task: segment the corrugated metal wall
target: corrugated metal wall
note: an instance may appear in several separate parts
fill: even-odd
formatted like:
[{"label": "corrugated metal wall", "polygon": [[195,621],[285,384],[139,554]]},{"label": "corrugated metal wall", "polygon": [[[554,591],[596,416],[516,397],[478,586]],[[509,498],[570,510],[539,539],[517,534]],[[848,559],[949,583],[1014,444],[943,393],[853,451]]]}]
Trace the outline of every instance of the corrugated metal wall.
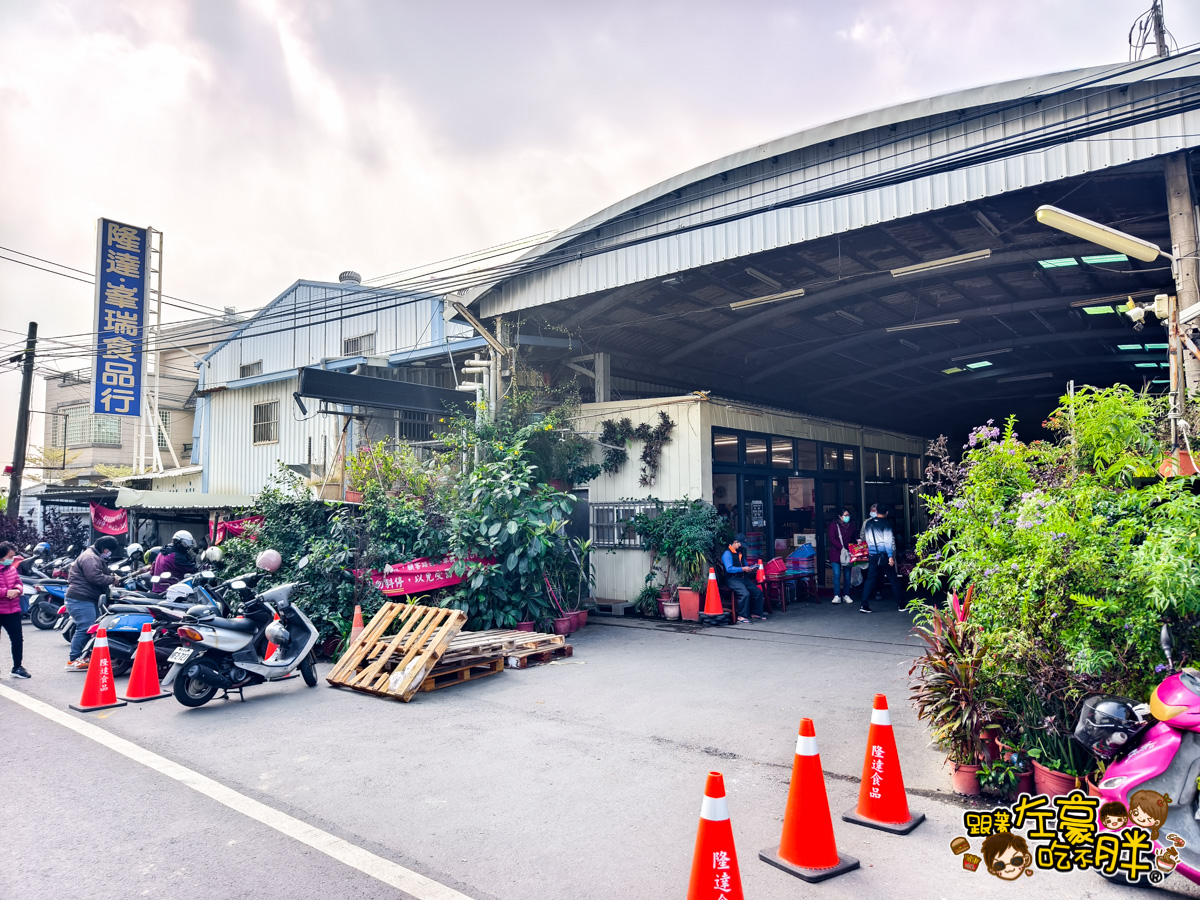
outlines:
[{"label": "corrugated metal wall", "polygon": [[[481,299],[481,312],[487,317],[640,282],[697,267],[873,225],[1200,145],[1200,112],[1186,112],[1054,147],[826,200],[762,212],[731,222],[697,229],[606,252],[508,280]],[[669,232],[682,226],[782,202],[863,178],[900,170],[948,152],[977,148],[994,141],[1075,120],[1082,120],[1153,97],[1173,87],[1196,84],[1194,79],[1172,79],[1031,97],[1028,103],[976,120],[968,119],[987,105],[918,118],[803,146],[683,187],[611,223],[601,223],[583,236],[589,248]],[[988,97],[988,89],[979,90],[979,98]],[[801,142],[813,132],[795,136]]]}]

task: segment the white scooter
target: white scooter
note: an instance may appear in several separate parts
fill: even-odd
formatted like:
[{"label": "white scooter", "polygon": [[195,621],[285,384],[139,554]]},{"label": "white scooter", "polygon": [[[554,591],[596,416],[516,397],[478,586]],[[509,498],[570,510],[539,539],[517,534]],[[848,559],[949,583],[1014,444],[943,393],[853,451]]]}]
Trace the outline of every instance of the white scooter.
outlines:
[{"label": "white scooter", "polygon": [[[189,707],[199,707],[208,702],[222,689],[224,699],[235,690],[244,701],[243,687],[290,678],[298,670],[310,688],[317,685],[315,648],[319,631],[303,612],[291,603],[290,596],[299,583],[289,583],[265,591],[242,605],[242,618],[229,619],[216,616],[211,606],[194,606],[176,630],[182,643],[168,658],[171,668],[162,682],[163,690],[171,689],[179,703]],[[263,658],[270,642],[278,647],[269,658]],[[236,591],[245,586],[235,582],[230,586]]]}]

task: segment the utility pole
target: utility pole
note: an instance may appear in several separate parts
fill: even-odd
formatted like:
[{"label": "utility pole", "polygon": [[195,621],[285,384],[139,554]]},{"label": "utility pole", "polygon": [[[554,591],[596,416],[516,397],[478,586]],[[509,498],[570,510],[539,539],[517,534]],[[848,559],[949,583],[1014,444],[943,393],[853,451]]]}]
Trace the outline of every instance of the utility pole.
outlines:
[{"label": "utility pole", "polygon": [[15,362],[23,358],[22,381],[17,417],[15,442],[7,505],[7,516],[13,519],[18,518],[28,435],[28,428],[36,343],[37,339],[37,322],[29,322],[26,347],[23,354],[11,358],[9,362]]},{"label": "utility pole", "polygon": [[[1197,258],[1200,243],[1197,233],[1196,207],[1187,150],[1168,155],[1164,163],[1169,225],[1172,244],[1173,274],[1176,286],[1177,309],[1180,316],[1200,302],[1200,262]],[[1200,362],[1188,353],[1184,359],[1185,390],[1200,387]]]},{"label": "utility pole", "polygon": [[1156,46],[1156,54],[1159,58],[1168,56],[1168,52],[1166,40],[1166,31],[1162,4],[1162,0],[1153,0],[1152,6],[1150,11],[1155,38]]}]

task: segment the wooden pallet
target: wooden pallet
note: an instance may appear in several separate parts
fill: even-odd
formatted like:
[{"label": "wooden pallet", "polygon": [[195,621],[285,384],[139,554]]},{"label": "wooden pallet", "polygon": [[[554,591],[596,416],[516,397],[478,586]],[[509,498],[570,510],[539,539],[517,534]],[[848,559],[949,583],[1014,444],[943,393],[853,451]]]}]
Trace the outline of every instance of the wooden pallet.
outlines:
[{"label": "wooden pallet", "polygon": [[447,670],[437,669],[426,676],[419,688],[419,692],[428,692],[464,683],[502,672],[505,666],[504,658],[500,657],[489,661],[453,668]]},{"label": "wooden pallet", "polygon": [[567,658],[573,656],[573,647],[569,644],[543,649],[533,649],[515,652],[505,655],[505,663],[508,668],[525,668],[550,662],[555,659]]},{"label": "wooden pallet", "polygon": [[[466,614],[457,610],[411,605],[400,602],[389,602],[384,605],[325,678],[329,683],[383,696],[395,697],[405,702],[410,701],[442,658],[466,621]],[[393,635],[387,633],[393,622],[399,627]]]}]

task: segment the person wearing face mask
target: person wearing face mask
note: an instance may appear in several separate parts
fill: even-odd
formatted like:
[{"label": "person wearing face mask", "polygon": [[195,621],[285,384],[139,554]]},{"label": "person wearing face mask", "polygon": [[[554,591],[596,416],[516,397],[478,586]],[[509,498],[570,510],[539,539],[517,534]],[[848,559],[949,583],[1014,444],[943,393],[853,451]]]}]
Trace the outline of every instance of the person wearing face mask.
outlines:
[{"label": "person wearing face mask", "polygon": [[869,509],[869,518],[865,519],[861,525],[858,534],[858,540],[862,542],[865,538],[865,532],[867,525],[878,517],[878,504],[872,504]]},{"label": "person wearing face mask", "polygon": [[108,587],[118,582],[119,578],[109,572],[108,565],[112,558],[121,552],[121,546],[115,537],[105,535],[99,538],[78,557],[68,570],[68,583],[65,596],[67,608],[75,623],[76,629],[71,645],[67,670],[86,671],[89,664],[80,655],[89,638],[88,630],[98,617],[98,601]]},{"label": "person wearing face mask", "polygon": [[850,545],[854,539],[854,530],[851,524],[851,514],[849,509],[843,509],[839,517],[830,522],[827,531],[828,559],[832,568],[834,595],[831,603],[838,604],[844,601],[846,604],[854,603],[850,593],[851,583]]},{"label": "person wearing face mask", "polygon": [[23,642],[21,605],[22,583],[17,566],[16,549],[14,545],[8,542],[0,542],[0,627],[9,633],[13,662],[11,673],[14,678],[27,679],[31,677],[22,665],[23,657]]}]

